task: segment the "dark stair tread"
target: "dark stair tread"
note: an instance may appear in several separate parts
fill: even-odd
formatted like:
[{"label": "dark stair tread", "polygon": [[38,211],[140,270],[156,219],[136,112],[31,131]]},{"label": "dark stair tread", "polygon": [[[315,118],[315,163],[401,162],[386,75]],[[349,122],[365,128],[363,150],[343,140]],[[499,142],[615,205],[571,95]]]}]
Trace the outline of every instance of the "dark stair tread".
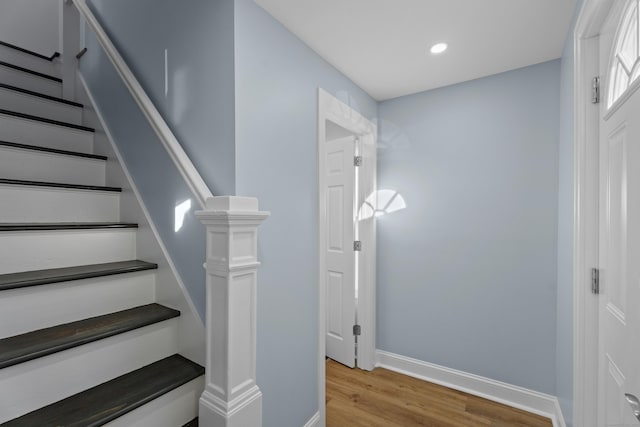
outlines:
[{"label": "dark stair tread", "polygon": [[75,184],[63,183],[59,183],[39,181],[32,181],[0,178],[0,184],[17,185],[32,186],[47,187],[67,189],[90,190],[98,191],[117,192],[122,192],[122,189],[117,187],[99,186]]},{"label": "dark stair tread", "polygon": [[0,65],[20,71],[26,73],[30,74],[53,81],[58,83],[62,83],[62,79],[57,77],[42,73],[26,68],[2,61],[0,61]]},{"label": "dark stair tread", "polygon": [[32,231],[55,230],[76,230],[99,229],[113,229],[134,228],[138,228],[138,225],[134,223],[108,222],[61,222],[57,223],[0,223],[0,232],[9,231]]},{"label": "dark stair tread", "polygon": [[0,275],[0,291],[69,281],[136,272],[157,269],[157,264],[137,260],[125,261],[86,265],[62,268],[48,269],[6,274]]},{"label": "dark stair tread", "polygon": [[25,89],[20,87],[9,85],[4,83],[0,83],[0,88],[8,89],[13,91],[18,92],[29,95],[34,96],[53,101],[61,103],[80,108],[84,108],[83,104],[57,97]]},{"label": "dark stair tread", "polygon": [[155,303],[117,312],[38,330],[6,338],[0,340],[0,369],[89,343],[179,316],[179,311]]},{"label": "dark stair tread", "polygon": [[0,425],[4,427],[31,427],[54,426],[77,427],[94,427],[101,426],[203,375],[205,371],[203,367],[179,355],[174,355],[57,402]]},{"label": "dark stair tread", "polygon": [[41,122],[57,126],[65,127],[83,131],[93,133],[95,132],[95,129],[88,127],[71,123],[51,119],[18,112],[4,109],[0,109],[0,114],[8,115],[24,119]]},{"label": "dark stair tread", "polygon": [[108,160],[107,156],[98,155],[94,154],[84,153],[73,151],[63,150],[46,147],[32,145],[12,142],[6,141],[0,141],[0,147],[2,146],[21,149],[45,152],[64,155],[94,159],[99,160]]},{"label": "dark stair tread", "polygon": [[199,423],[199,419],[197,418],[195,418],[183,426],[184,427],[198,427]]},{"label": "dark stair tread", "polygon": [[0,41],[0,45],[2,45],[15,50],[49,61],[51,61],[55,58],[60,56],[60,52],[55,52],[50,56],[49,57],[18,46],[2,41]]}]

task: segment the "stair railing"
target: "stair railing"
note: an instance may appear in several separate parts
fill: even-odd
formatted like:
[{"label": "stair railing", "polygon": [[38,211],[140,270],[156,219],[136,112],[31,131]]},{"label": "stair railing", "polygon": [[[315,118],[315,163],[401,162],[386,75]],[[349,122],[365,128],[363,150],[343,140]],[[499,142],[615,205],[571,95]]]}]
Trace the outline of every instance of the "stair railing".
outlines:
[{"label": "stair railing", "polygon": [[93,32],[114,67],[161,142],[175,165],[192,192],[196,197],[201,208],[205,208],[207,199],[214,196],[202,178],[163,118],[130,69],[84,0],[72,0],[74,4],[89,27]]},{"label": "stair railing", "polygon": [[[258,199],[233,196],[214,197],[206,184],[176,138],[115,47],[97,19],[84,0],[65,0],[62,5],[63,25],[63,79],[75,82],[77,54],[80,49],[80,26],[83,20],[94,33],[102,48],[148,121],[197,200],[201,208],[196,215],[206,227],[206,332],[206,370],[205,389],[200,399],[199,411],[200,425],[209,427],[262,426],[262,394],[256,383],[256,324],[257,270],[259,263],[257,257],[257,227],[270,214],[258,210]],[[66,97],[73,97],[74,82],[62,87]]]}]

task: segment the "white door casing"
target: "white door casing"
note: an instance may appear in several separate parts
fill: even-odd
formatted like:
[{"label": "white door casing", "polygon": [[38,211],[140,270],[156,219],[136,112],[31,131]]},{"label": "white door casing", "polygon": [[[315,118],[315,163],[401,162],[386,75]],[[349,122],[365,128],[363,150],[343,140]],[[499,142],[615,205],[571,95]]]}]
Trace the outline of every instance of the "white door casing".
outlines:
[{"label": "white door casing", "polygon": [[[600,174],[599,184],[600,192],[599,260],[600,274],[599,321],[599,347],[598,425],[609,427],[631,427],[640,425],[625,397],[626,392],[640,397],[640,304],[640,265],[637,261],[640,251],[640,93],[630,91],[611,106],[612,90],[620,93],[618,78],[609,74],[617,69],[610,65],[620,57],[613,35],[627,30],[620,18],[628,15],[620,13],[619,7],[613,7],[600,33],[601,71],[602,80],[606,85],[601,104],[601,112],[599,152]],[[636,22],[631,50],[634,56],[638,57],[637,4],[637,0],[629,3]]]},{"label": "white door casing", "polygon": [[[599,190],[599,105],[592,103],[592,79],[599,74],[599,37],[601,29],[611,7],[616,4],[618,0],[584,0],[577,19],[573,36],[574,95],[573,184],[573,269],[572,273],[573,307],[573,425],[584,427],[602,427],[598,422],[598,326],[599,297],[591,292],[591,269],[598,266]],[[568,418],[572,414],[563,414]]]},{"label": "white door casing", "polygon": [[326,158],[324,174],[325,178],[324,193],[326,215],[325,236],[325,261],[326,323],[326,355],[331,358],[349,367],[355,367],[355,338],[352,328],[356,320],[356,277],[355,272],[356,254],[353,245],[355,239],[354,202],[356,179],[354,161],[356,144],[355,137],[349,136],[326,142]]},{"label": "white door casing", "polygon": [[[375,203],[376,195],[376,156],[377,128],[373,123],[349,106],[320,88],[318,94],[318,219],[319,270],[318,285],[319,316],[318,353],[318,404],[320,425],[324,425],[326,412],[325,403],[325,357],[327,353],[326,330],[327,326],[326,289],[326,238],[327,211],[325,207],[325,170],[327,141],[349,136],[358,138],[357,147],[363,162],[361,166],[357,167],[358,191],[352,198],[355,202],[352,214],[357,214],[359,208],[367,198]],[[375,317],[376,295],[376,246],[375,216],[357,220],[357,237],[362,243],[362,250],[357,253],[358,267],[353,269],[357,275],[358,295],[357,319],[362,331],[357,340],[357,366],[362,369],[371,370],[375,367],[375,340],[376,330]]]}]

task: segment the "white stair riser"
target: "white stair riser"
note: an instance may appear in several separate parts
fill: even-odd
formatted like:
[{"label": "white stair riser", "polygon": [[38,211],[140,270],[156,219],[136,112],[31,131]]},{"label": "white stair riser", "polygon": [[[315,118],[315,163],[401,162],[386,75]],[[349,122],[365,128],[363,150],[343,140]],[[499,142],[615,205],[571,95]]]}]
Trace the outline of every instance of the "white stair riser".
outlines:
[{"label": "white stair riser", "polygon": [[0,139],[5,141],[35,145],[51,148],[88,153],[93,153],[93,133],[81,130],[57,125],[31,120],[0,114]]},{"label": "white stair riser", "polygon": [[60,77],[60,69],[59,58],[50,61],[6,47],[7,46],[0,45],[0,61],[6,62],[12,64],[35,71],[57,77]]},{"label": "white stair riser", "polygon": [[176,353],[177,349],[175,319],[163,322],[37,359],[0,370],[0,423],[7,421],[132,371]]},{"label": "white stair riser", "polygon": [[82,122],[82,109],[79,107],[20,92],[5,88],[0,87],[0,109],[8,110],[37,116],[51,119],[80,125]]},{"label": "white stair riser", "polygon": [[110,222],[119,220],[120,198],[120,193],[96,191],[57,189],[41,187],[33,187],[14,185],[0,185],[0,222],[7,222]]},{"label": "white stair riser", "polygon": [[0,300],[0,313],[3,313],[3,321],[0,325],[0,339],[40,329],[119,311],[155,302],[155,271],[148,271],[93,278],[3,291]]},{"label": "white stair riser", "polygon": [[0,82],[25,89],[44,94],[56,97],[62,97],[62,85],[60,82],[8,67],[0,65]]},{"label": "white stair riser", "polygon": [[106,162],[101,160],[50,153],[42,151],[30,150],[0,146],[0,172],[2,178],[88,185],[104,186],[105,182],[105,174]]},{"label": "white stair riser", "polygon": [[0,274],[71,266],[130,260],[136,257],[136,229],[118,229],[116,230],[77,230],[69,231],[65,230],[14,232],[0,232]]},{"label": "white stair riser", "polygon": [[105,425],[105,427],[174,427],[181,426],[190,421],[198,415],[198,402],[204,388],[204,377],[199,377],[184,385],[113,421]]}]

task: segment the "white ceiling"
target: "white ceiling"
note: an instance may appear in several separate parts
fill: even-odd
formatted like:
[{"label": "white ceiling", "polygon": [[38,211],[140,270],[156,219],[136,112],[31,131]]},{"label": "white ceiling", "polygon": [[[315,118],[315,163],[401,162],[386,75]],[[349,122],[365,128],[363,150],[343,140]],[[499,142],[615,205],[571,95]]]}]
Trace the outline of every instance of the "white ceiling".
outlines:
[{"label": "white ceiling", "polygon": [[[255,1],[320,55],[377,100],[383,100],[452,84],[559,58],[562,51],[576,0],[257,0]],[[445,53],[435,56],[429,53],[430,45],[440,41],[448,42],[449,48]]]}]

